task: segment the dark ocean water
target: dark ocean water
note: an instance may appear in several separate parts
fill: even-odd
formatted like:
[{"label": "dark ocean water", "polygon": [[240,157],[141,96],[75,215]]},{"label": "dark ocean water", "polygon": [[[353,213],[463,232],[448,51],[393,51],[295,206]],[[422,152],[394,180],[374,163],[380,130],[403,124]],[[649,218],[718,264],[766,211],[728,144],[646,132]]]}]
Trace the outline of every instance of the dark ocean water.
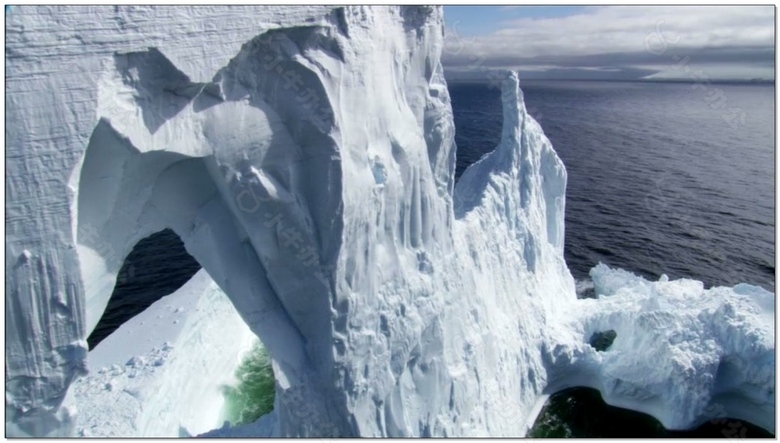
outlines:
[{"label": "dark ocean water", "polygon": [[[589,271],[598,261],[655,279],[666,273],[671,278],[687,277],[703,281],[707,286],[753,283],[774,292],[774,152],[774,85],[710,85],[703,91],[686,84],[601,82],[521,82],[529,112],[539,121],[568,170],[565,258],[576,280],[587,280]],[[140,242],[125,262],[105,315],[89,339],[90,349],[123,323],[157,300],[179,288],[200,268],[172,231],[163,231]],[[644,436],[670,436],[647,416],[637,415],[639,421],[629,421],[630,413],[598,403],[598,393],[578,390],[552,397],[534,432],[539,436],[613,436],[607,431],[617,422],[623,423],[622,429],[651,429]],[[495,147],[500,138],[502,117],[499,91],[480,84],[450,84],[456,131],[458,178],[465,168]],[[738,120],[734,129],[722,116],[735,107],[745,113],[744,123]],[[726,103],[726,110],[714,108],[720,103]]]},{"label": "dark ocean water", "polygon": [[187,253],[181,240],[172,230],[164,230],[138,242],[126,259],[117,277],[117,283],[102,318],[88,339],[89,348],[93,349],[100,342],[125,322],[147,308],[161,298],[172,293],[186,283],[201,267],[195,259]]},{"label": "dark ocean water", "polygon": [[611,406],[605,403],[598,390],[581,387],[575,387],[553,394],[547,401],[528,436],[532,438],[717,438],[773,438],[774,435],[759,427],[743,421],[722,416],[704,423],[693,430],[680,431],[666,430],[659,421],[648,415],[638,412]]}]

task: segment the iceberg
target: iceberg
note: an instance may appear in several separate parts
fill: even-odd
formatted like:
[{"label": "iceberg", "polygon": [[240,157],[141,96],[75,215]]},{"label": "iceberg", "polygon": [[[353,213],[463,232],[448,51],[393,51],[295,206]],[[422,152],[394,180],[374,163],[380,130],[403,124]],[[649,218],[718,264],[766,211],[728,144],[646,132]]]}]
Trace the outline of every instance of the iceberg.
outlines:
[{"label": "iceberg", "polygon": [[[444,39],[441,7],[18,7],[7,13],[6,422],[9,436],[66,436],[90,434],[90,418],[101,404],[122,395],[120,406],[102,419],[110,422],[99,434],[145,436],[525,436],[547,395],[565,387],[581,385],[600,389],[608,403],[648,412],[672,428],[691,427],[711,415],[714,404],[774,432],[774,295],[749,285],[707,289],[690,280],[648,282],[621,271],[598,267],[592,273],[598,299],[578,301],[574,281],[563,259],[566,170],[537,122],[527,113],[517,74],[510,72],[502,82],[503,126],[501,143],[454,182],[455,152],[452,112],[440,58]],[[181,304],[182,326],[170,329],[167,297],[88,353],[85,340],[104,311],[123,260],[138,240],[171,227],[205,270],[172,297]],[[258,336],[270,355],[276,380],[274,411],[250,425],[219,427],[215,387],[237,367],[236,347]],[[122,331],[141,331],[170,343],[121,350]],[[606,329],[617,331],[614,343],[602,353],[588,345],[590,335]]]}]

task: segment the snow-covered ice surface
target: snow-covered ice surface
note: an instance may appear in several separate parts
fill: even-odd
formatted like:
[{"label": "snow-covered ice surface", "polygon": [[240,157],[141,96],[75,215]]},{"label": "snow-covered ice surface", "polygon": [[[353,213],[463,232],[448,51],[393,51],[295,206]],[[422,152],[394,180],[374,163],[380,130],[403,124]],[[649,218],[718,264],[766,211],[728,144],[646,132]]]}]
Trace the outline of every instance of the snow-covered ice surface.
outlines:
[{"label": "snow-covered ice surface", "polygon": [[[228,311],[201,275],[177,293],[202,309],[167,312],[166,298],[145,313],[169,326],[173,315],[188,319],[185,325],[171,330],[181,345],[146,351],[142,342],[121,358],[140,357],[127,365],[76,381],[94,361],[116,361],[121,351],[102,344],[87,356],[85,340],[105,308],[123,259],[139,239],[170,226],[270,352],[276,378],[275,411],[250,425],[212,430],[211,436],[523,436],[547,394],[570,385],[600,388],[609,403],[649,412],[669,427],[690,427],[702,421],[715,403],[774,432],[774,296],[750,285],[706,290],[694,281],[652,282],[598,267],[592,276],[599,299],[577,301],[574,281],[563,259],[566,170],[537,123],[527,114],[516,74],[503,79],[504,128],[498,148],[466,170],[456,188],[452,111],[439,59],[444,41],[441,7],[14,7],[7,15],[7,163],[6,404],[8,435],[73,435],[94,428],[88,412],[105,398],[140,399],[141,412],[122,405],[99,419],[127,436],[199,433],[219,419],[213,406],[196,415],[191,405],[215,399],[213,387],[239,363],[214,362],[206,351],[242,331],[222,332]],[[614,328],[618,337],[606,352],[597,352],[586,343],[592,332]],[[208,375],[188,366],[194,357],[214,367]],[[130,367],[144,375],[155,389],[129,378]],[[156,340],[167,335],[162,326],[144,331]],[[193,374],[184,385],[172,374]],[[104,343],[122,341],[119,330]]]},{"label": "snow-covered ice surface", "polygon": [[[667,429],[686,429],[723,416],[747,420],[770,431],[775,432],[775,363],[774,294],[756,286],[740,284],[733,288],[719,287],[704,289],[702,282],[686,279],[670,281],[665,275],[654,283],[625,271],[600,264],[590,271],[598,299],[581,299],[570,306],[564,325],[573,336],[568,343],[558,338],[556,347],[548,354],[549,393],[573,386],[586,386],[599,389],[605,401],[612,405],[645,412],[657,418]],[[618,335],[606,352],[596,352],[587,342],[593,332],[614,330]]]},{"label": "snow-covered ice surface", "polygon": [[256,339],[223,292],[218,288],[205,271],[201,270],[177,292],[163,298],[121,326],[88,354],[89,375],[73,382],[64,405],[76,412],[76,435],[98,437],[173,437],[195,435],[222,426],[221,413],[224,400],[222,387],[234,381],[232,375]]}]

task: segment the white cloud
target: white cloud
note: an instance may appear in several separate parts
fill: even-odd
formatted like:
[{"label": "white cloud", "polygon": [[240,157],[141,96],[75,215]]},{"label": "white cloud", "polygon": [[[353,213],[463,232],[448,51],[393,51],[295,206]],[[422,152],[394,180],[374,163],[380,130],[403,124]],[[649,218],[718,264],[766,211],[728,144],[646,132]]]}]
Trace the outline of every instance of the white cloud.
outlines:
[{"label": "white cloud", "polygon": [[443,57],[445,67],[461,67],[484,60],[484,65],[492,67],[513,65],[518,66],[549,65],[571,67],[599,67],[622,66],[645,67],[669,64],[671,55],[689,56],[702,64],[732,63],[741,64],[762,63],[764,70],[774,62],[774,10],[772,6],[723,7],[717,6],[607,6],[587,8],[584,12],[565,17],[517,19],[498,23],[495,31],[487,35],[471,38],[457,33],[457,23],[445,22],[446,44]]}]

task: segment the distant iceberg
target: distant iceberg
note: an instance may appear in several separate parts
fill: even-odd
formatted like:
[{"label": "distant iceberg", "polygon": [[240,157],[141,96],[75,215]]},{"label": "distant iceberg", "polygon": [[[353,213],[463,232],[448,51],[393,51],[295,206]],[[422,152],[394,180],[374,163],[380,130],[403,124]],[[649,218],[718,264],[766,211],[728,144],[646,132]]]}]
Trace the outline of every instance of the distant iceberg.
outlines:
[{"label": "distant iceberg", "polygon": [[[774,432],[774,295],[750,285],[704,290],[701,283],[688,280],[650,282],[622,271],[599,266],[591,273],[597,298],[577,300],[575,284],[563,258],[566,170],[537,122],[527,112],[515,72],[502,79],[503,127],[500,145],[466,170],[456,186],[453,114],[441,64],[443,20],[441,7],[18,7],[7,13],[6,421],[8,435],[59,436],[83,435],[178,436],[205,433],[210,436],[525,436],[547,395],[572,385],[598,388],[608,403],[650,413],[670,428],[689,428],[712,416],[716,406]],[[170,344],[118,356],[121,328],[88,355],[85,340],[104,311],[123,260],[137,241],[164,228],[172,228],[205,270],[179,291],[182,311],[169,313],[166,298],[142,314],[149,337],[171,336]],[[216,387],[235,370],[244,338],[259,337],[271,356],[276,382],[274,411],[248,426],[220,426],[218,401],[196,415],[192,405],[215,401]],[[614,330],[617,338],[604,352],[587,343],[594,332]],[[121,399],[94,427],[90,415],[108,398]],[[146,377],[156,388],[128,379],[130,372]],[[187,323],[164,332],[176,314]],[[127,357],[124,367],[100,366]]]}]

